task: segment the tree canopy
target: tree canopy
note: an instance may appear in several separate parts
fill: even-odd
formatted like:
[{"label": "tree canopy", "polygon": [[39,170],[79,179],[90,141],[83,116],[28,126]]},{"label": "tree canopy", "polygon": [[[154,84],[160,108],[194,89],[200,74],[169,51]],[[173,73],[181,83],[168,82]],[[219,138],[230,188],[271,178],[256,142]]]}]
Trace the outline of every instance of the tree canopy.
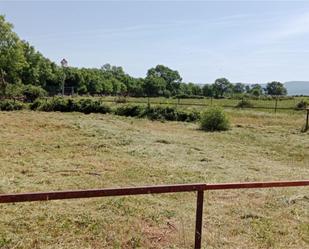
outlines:
[{"label": "tree canopy", "polygon": [[[13,30],[13,25],[5,21],[5,17],[0,15],[0,97],[6,96],[17,95],[22,92],[29,92],[29,89],[34,92],[39,92],[38,87],[42,89],[44,93],[51,95],[60,94],[63,84],[69,93],[100,95],[149,96],[203,96],[221,98],[227,95],[236,94],[249,94],[255,96],[259,96],[263,94],[263,88],[259,85],[252,85],[251,87],[242,83],[232,84],[227,78],[217,78],[213,84],[196,84],[191,82],[187,83],[183,82],[182,78],[179,72],[164,65],[158,65],[149,69],[145,78],[135,78],[126,73],[122,67],[111,65],[107,63],[100,68],[85,68],[67,67],[63,68],[45,57],[26,41],[21,40]],[[270,82],[264,92],[270,95],[285,95],[287,92],[283,85],[279,82]],[[32,85],[38,88],[30,87],[24,87]]]},{"label": "tree canopy", "polygon": [[287,95],[287,90],[282,83],[275,81],[268,83],[265,89],[265,90],[268,95],[277,96],[283,95]]}]

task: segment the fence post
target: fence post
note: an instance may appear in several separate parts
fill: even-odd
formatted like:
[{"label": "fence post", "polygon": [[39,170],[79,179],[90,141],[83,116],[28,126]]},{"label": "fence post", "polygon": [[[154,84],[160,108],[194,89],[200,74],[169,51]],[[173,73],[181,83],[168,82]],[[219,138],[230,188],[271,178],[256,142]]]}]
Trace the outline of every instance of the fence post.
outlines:
[{"label": "fence post", "polygon": [[309,127],[309,108],[306,109],[307,113],[306,120],[305,131],[308,131]]},{"label": "fence post", "polygon": [[195,235],[195,249],[201,249],[202,231],[203,210],[204,191],[198,191],[197,194],[197,199],[196,214],[196,218]]},{"label": "fence post", "polygon": [[277,108],[278,100],[278,96],[276,97],[275,106],[275,114],[277,112]]}]

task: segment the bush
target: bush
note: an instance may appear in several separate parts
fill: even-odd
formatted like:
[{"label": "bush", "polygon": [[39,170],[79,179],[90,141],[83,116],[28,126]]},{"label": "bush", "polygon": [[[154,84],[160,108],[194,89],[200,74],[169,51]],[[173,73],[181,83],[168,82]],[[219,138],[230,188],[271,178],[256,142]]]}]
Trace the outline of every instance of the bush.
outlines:
[{"label": "bush", "polygon": [[32,102],[36,100],[37,98],[41,98],[47,95],[47,92],[42,88],[38,86],[30,85],[25,85],[22,90],[22,94],[27,102]]},{"label": "bush", "polygon": [[124,96],[119,96],[115,98],[114,101],[116,103],[127,103],[127,98]]},{"label": "bush", "polygon": [[66,99],[60,97],[58,98],[52,99],[44,102],[40,109],[42,111],[55,111],[66,112],[73,111],[68,107],[68,103]]},{"label": "bush", "polygon": [[11,111],[20,110],[24,108],[24,106],[22,102],[11,100],[4,100],[0,101],[0,110],[3,111]]},{"label": "bush", "polygon": [[242,100],[235,106],[238,108],[252,108],[253,106],[253,105],[250,101],[246,100]]},{"label": "bush", "polygon": [[150,107],[146,108],[145,113],[144,111],[144,116],[147,116],[149,119],[154,120],[164,120],[173,121],[177,121],[177,111],[175,107],[171,107],[167,106],[166,107],[160,106],[153,106],[155,107]]},{"label": "bush", "polygon": [[86,114],[93,113],[101,113],[103,114],[111,112],[111,108],[108,106],[100,102],[100,101],[88,99],[82,99],[78,100],[59,98],[54,98],[56,99],[45,100],[39,99],[34,102],[30,107],[32,110],[37,110],[49,112],[53,111],[68,112],[81,112]]},{"label": "bush", "polygon": [[229,121],[222,109],[216,108],[212,108],[207,110],[201,115],[201,122],[200,120],[201,129],[207,131],[212,131],[210,132],[217,131],[224,131],[229,129]]},{"label": "bush", "polygon": [[175,107],[169,106],[153,106],[155,107],[150,107],[146,108],[143,114],[143,116],[145,116],[152,120],[158,120],[177,121],[181,121],[192,122],[198,120],[200,116],[198,112],[194,111],[185,111],[179,110]]},{"label": "bush", "polygon": [[116,115],[124,116],[137,117],[141,117],[143,115],[145,111],[145,107],[140,105],[123,105],[125,106],[121,106],[116,109],[115,112]]},{"label": "bush", "polygon": [[178,111],[178,116],[177,121],[189,122],[193,122],[199,120],[200,118],[200,113],[196,111]]},{"label": "bush", "polygon": [[184,94],[180,94],[175,96],[172,98],[179,99],[204,99],[205,97],[201,95],[192,95]]},{"label": "bush", "polygon": [[109,106],[105,105],[101,102],[97,100],[85,99],[81,99],[75,104],[72,100],[71,103],[71,111],[76,111],[81,112],[86,114],[93,113],[100,113],[105,114],[111,112],[111,108]]},{"label": "bush", "polygon": [[308,107],[309,105],[309,103],[307,101],[301,100],[298,104],[297,102],[295,109],[304,109]]},{"label": "bush", "polygon": [[43,101],[48,101],[46,100],[41,99],[37,99],[31,104],[30,105],[30,109],[33,110],[39,110],[43,104]]},{"label": "bush", "polygon": [[23,100],[24,98],[23,92],[24,86],[23,84],[8,84],[6,88],[6,97],[9,98]]},{"label": "bush", "polygon": [[[137,105],[128,104],[126,105],[122,105],[115,108],[114,112],[116,115],[133,117],[148,118],[152,120],[160,120],[177,121],[194,122],[200,118],[200,113],[196,111],[187,111],[179,110],[175,107],[171,106],[155,106],[147,107],[143,105],[135,104]],[[112,112],[111,108],[99,101],[90,99],[82,99],[78,100],[72,99],[67,99],[59,97],[60,98],[48,99],[38,99],[33,102],[30,106],[30,110],[36,110],[49,112],[53,111],[68,112],[81,112],[86,114],[93,113],[101,113],[103,114]]]}]

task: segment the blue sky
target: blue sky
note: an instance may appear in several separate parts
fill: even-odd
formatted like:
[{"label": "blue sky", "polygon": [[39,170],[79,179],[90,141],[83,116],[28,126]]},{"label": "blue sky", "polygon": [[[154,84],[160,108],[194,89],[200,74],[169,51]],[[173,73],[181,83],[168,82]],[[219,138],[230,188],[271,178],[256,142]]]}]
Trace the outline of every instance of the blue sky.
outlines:
[{"label": "blue sky", "polygon": [[64,56],[71,66],[86,67],[99,67],[106,63],[122,66],[130,74],[137,77],[144,77],[148,69],[158,64],[163,64],[179,71],[184,80],[200,83],[210,83],[220,77],[226,77],[233,82],[261,83],[278,80],[283,82],[293,80],[309,80],[309,1],[171,1],[47,1],[0,1],[0,14],[5,14],[8,21],[14,24],[15,30],[21,38],[27,40],[46,56],[58,63]]}]

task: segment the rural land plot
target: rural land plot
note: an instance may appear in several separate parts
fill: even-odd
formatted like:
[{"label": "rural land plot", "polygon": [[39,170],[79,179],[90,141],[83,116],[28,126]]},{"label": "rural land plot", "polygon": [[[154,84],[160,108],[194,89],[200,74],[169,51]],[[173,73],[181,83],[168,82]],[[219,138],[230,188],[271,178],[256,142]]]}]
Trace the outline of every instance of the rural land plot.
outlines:
[{"label": "rural land plot", "polygon": [[[232,130],[220,133],[206,133],[198,130],[198,124],[175,122],[153,122],[148,120],[97,114],[84,115],[79,113],[0,112],[0,164],[1,170],[0,192],[3,193],[130,186],[180,183],[285,180],[309,179],[309,135],[300,132],[304,119],[303,114],[276,114],[248,111],[237,111],[229,110],[228,114],[232,122]],[[1,220],[0,229],[0,248],[184,248],[189,248],[192,244],[195,213],[195,194],[171,194],[163,195],[134,197],[104,198],[85,200],[61,201],[0,205]],[[294,188],[292,189],[225,191],[205,193],[204,224],[203,244],[210,248],[284,248],[287,244],[291,248],[309,248],[309,203],[308,188]]]}]

